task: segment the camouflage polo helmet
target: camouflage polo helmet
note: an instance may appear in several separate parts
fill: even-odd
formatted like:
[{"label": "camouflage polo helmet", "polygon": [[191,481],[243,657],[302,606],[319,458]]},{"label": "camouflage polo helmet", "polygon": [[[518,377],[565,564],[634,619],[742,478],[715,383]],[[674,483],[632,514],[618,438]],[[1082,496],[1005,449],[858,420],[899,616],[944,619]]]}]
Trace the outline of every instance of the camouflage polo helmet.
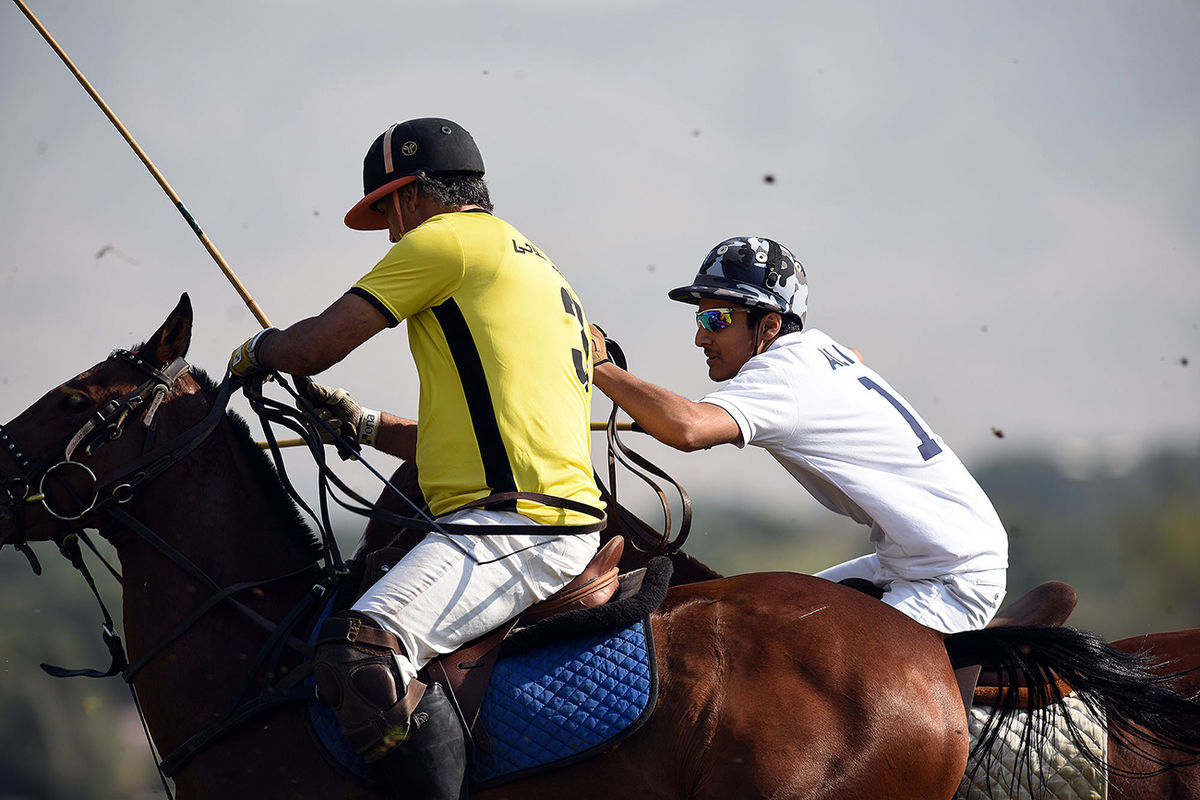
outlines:
[{"label": "camouflage polo helmet", "polygon": [[804,267],[787,248],[772,240],[760,237],[734,237],[721,242],[710,250],[692,284],[669,291],[670,299],[697,305],[702,298],[729,300],[741,305],[774,311],[803,323],[806,317],[808,290]]}]

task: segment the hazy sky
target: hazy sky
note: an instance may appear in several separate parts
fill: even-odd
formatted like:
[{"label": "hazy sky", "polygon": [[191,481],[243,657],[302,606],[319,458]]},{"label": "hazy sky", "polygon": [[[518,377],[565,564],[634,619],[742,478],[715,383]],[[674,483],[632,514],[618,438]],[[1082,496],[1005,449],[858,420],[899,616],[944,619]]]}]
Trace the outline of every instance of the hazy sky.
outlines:
[{"label": "hazy sky", "polygon": [[[635,372],[693,398],[710,390],[688,307],[667,301],[666,290],[690,280],[710,246],[731,235],[765,235],[787,244],[807,267],[811,289],[809,324],[860,350],[970,465],[1036,450],[1118,466],[1151,447],[1200,441],[1200,4],[1168,1],[714,2],[527,0],[523,2],[30,2],[33,9],[150,155],[277,326],[319,312],[384,255],[387,235],[349,231],[340,220],[360,195],[364,149],[392,121],[420,116],[449,116],[472,132],[483,151],[496,210],[542,248],[569,278],[590,316],[623,344]],[[153,331],[185,290],[197,309],[191,361],[216,373],[257,324],[141,163],[14,4],[0,4],[0,214],[5,245],[0,262],[0,419],[8,420],[54,384]],[[729,448],[683,457],[652,447],[694,491],[731,489],[789,504],[804,493],[768,457]],[[402,330],[380,336],[326,376],[372,406],[415,414],[415,375]]]}]

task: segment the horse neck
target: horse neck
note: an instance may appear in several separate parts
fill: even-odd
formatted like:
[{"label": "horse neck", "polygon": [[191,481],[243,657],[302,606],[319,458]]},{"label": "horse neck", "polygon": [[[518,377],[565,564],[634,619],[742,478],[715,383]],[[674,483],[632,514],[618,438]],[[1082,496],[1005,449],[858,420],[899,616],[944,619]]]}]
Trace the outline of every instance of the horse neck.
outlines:
[{"label": "horse neck", "polygon": [[[203,445],[151,483],[131,506],[131,516],[169,543],[222,588],[236,583],[261,581],[295,571],[311,561],[285,509],[264,496],[236,432],[224,419]],[[167,751],[222,709],[267,636],[261,629],[225,604],[209,612],[150,660],[134,679],[159,746]],[[119,551],[124,579],[124,629],[130,660],[135,662],[156,645],[214,593],[132,530],[107,531]],[[309,575],[237,594],[239,600],[269,620],[279,621],[314,581]]]},{"label": "horse neck", "polygon": [[237,439],[239,435],[228,421],[223,421],[200,448],[147,487],[137,517],[195,560],[203,559],[228,579],[245,579],[245,575],[258,576],[283,561],[294,561],[302,552],[295,521],[282,506],[266,493],[252,464]]}]

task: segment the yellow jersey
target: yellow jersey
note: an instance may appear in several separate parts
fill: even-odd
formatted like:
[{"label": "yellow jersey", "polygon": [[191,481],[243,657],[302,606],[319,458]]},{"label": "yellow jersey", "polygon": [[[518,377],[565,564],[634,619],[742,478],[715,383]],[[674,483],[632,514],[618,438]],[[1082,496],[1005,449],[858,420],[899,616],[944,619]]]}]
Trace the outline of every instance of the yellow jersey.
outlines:
[{"label": "yellow jersey", "polygon": [[[420,380],[416,461],[421,489],[435,517],[491,494],[516,491],[542,493],[603,509],[592,471],[590,448],[591,368],[589,326],[577,297],[553,263],[510,224],[481,210],[438,214],[405,234],[376,266],[349,290],[373,303],[393,327],[407,319],[410,347]],[[541,524],[588,524],[596,520],[583,514],[520,499],[514,509]]]}]

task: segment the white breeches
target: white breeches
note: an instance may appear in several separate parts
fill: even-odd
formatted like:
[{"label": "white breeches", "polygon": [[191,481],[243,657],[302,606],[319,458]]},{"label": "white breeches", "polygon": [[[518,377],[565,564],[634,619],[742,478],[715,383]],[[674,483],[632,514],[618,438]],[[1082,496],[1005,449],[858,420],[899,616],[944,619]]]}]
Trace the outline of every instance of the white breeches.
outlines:
[{"label": "white breeches", "polygon": [[397,659],[407,682],[432,659],[449,652],[507,622],[532,605],[548,597],[582,572],[598,549],[599,534],[565,535],[539,532],[546,529],[517,512],[471,509],[439,518],[439,522],[485,526],[498,525],[527,525],[535,529],[528,534],[475,535],[430,533],[353,605],[353,610],[364,612],[399,639],[408,654]]},{"label": "white breeches", "polygon": [[997,612],[1005,595],[1006,570],[993,570],[945,575],[927,579],[909,580],[900,578],[880,579],[877,555],[867,555],[815,573],[819,577],[836,582],[850,577],[866,579],[884,589],[882,600],[924,625],[946,633],[950,633],[983,628]]}]

